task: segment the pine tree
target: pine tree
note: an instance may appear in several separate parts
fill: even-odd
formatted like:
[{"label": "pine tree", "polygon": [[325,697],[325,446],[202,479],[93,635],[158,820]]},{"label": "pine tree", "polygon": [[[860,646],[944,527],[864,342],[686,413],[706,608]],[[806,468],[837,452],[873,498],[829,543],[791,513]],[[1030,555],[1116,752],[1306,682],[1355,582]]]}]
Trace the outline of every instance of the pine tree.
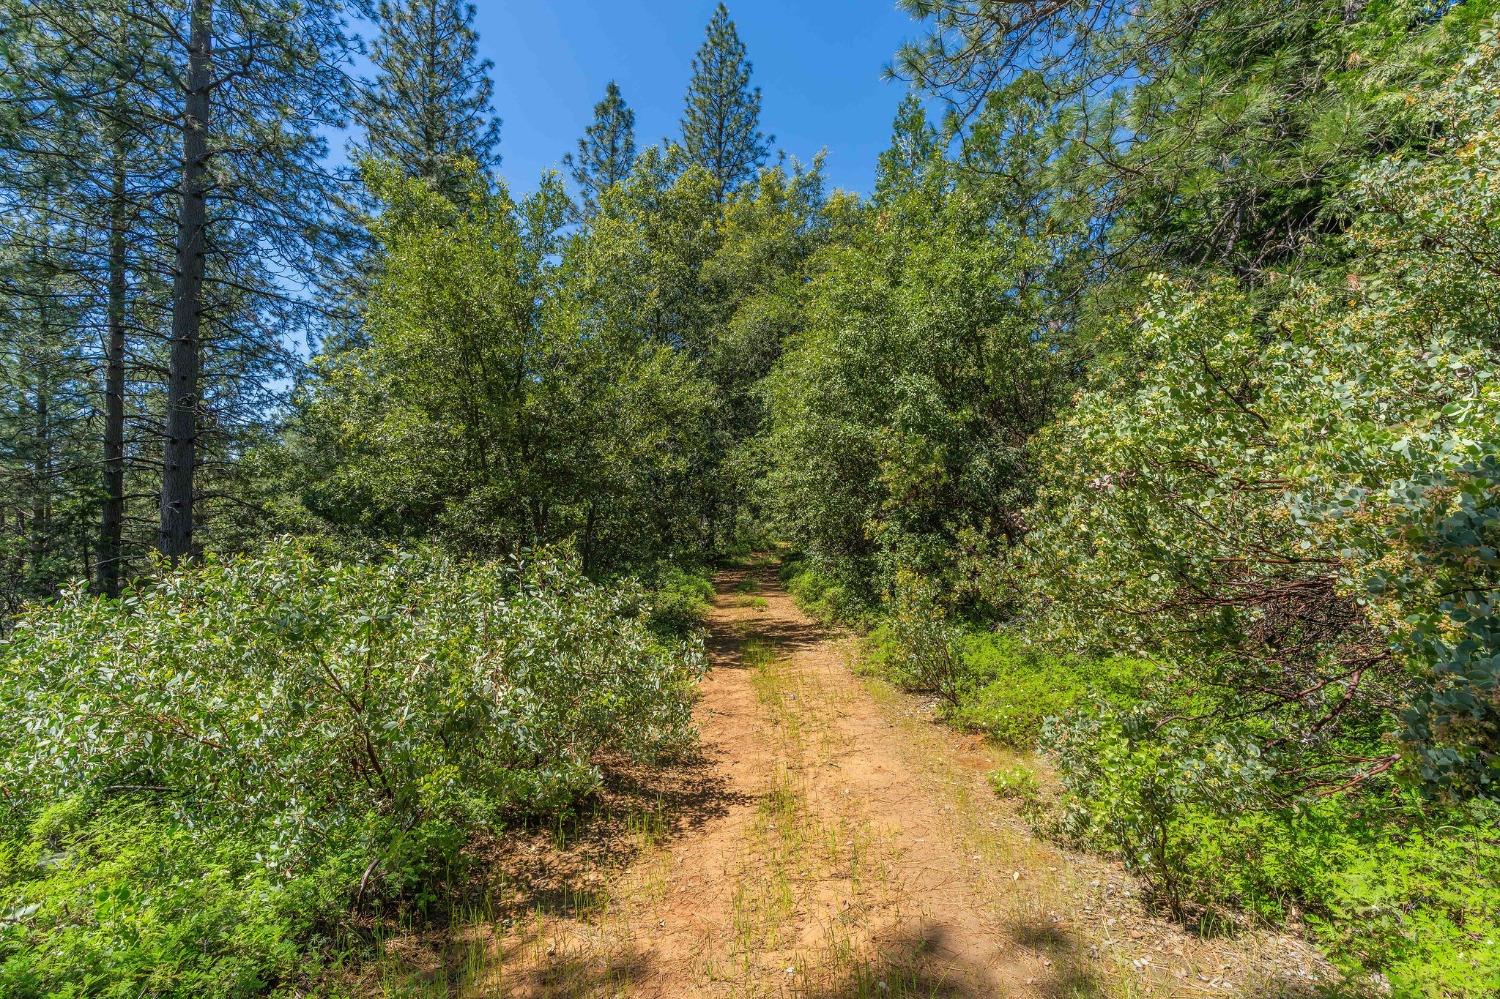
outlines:
[{"label": "pine tree", "polygon": [[929,123],[922,102],[915,93],[910,93],[902,100],[893,124],[891,146],[878,157],[874,202],[878,205],[885,205],[912,189],[920,182],[939,147],[936,133]]},{"label": "pine tree", "polygon": [[485,175],[497,168],[500,121],[491,111],[493,85],[487,73],[493,64],[479,58],[473,22],[475,7],[450,0],[383,0],[366,13],[378,22],[381,32],[371,47],[370,58],[380,73],[366,84],[354,103],[354,118],[366,134],[362,145],[355,146],[358,154],[396,161],[408,176],[427,179],[440,191],[453,197],[463,185],[462,160],[472,160]]},{"label": "pine tree", "polygon": [[599,194],[628,176],[635,162],[636,150],[634,133],[635,115],[623,99],[618,85],[612,80],[607,86],[604,99],[594,106],[594,123],[586,128],[584,137],[579,140],[577,158],[572,154],[565,155],[563,162],[580,189],[584,218],[590,218],[597,212]]},{"label": "pine tree", "polygon": [[[171,272],[161,248],[167,244],[166,220],[172,215],[171,117],[167,95],[177,93],[159,24],[125,4],[109,2],[83,6],[40,0],[5,0],[0,3],[0,33],[18,41],[0,54],[6,104],[15,112],[0,133],[0,160],[5,167],[0,196],[15,220],[26,219],[30,232],[46,232],[45,253],[5,283],[9,317],[31,315],[33,322],[16,325],[17,343],[38,356],[66,357],[89,419],[50,421],[51,447],[97,451],[65,466],[86,470],[99,481],[70,482],[59,492],[66,514],[49,527],[69,554],[67,573],[75,576],[90,559],[73,557],[74,518],[97,517],[96,588],[115,595],[128,568],[128,549],[141,550],[154,539],[127,537],[127,526],[145,521],[129,515],[127,496],[146,494],[145,479],[160,476],[160,460],[146,453],[162,439],[159,430],[148,428],[143,408],[165,359],[151,354],[165,326],[162,277]],[[68,315],[58,343],[47,350],[38,345],[35,319],[45,315]],[[49,273],[70,275],[64,310],[55,280],[43,279]],[[39,442],[44,423],[25,424],[25,433]],[[56,387],[50,393],[48,411],[61,412]],[[33,255],[44,247],[27,244]]]},{"label": "pine tree", "polygon": [[758,131],[762,93],[749,85],[752,68],[727,8],[720,3],[707,28],[706,39],[692,63],[693,75],[686,97],[686,109],[681,125],[684,145],[691,160],[703,166],[713,176],[720,201],[751,177],[767,158],[774,138]]}]

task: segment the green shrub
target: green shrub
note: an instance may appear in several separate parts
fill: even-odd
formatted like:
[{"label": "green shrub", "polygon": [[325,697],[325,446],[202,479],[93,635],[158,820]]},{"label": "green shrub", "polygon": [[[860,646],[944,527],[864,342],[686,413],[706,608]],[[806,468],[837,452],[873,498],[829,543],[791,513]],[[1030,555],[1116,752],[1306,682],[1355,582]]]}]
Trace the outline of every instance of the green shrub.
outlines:
[{"label": "green shrub", "polygon": [[1034,799],[1039,792],[1039,786],[1034,772],[1020,765],[991,771],[985,777],[999,798],[1027,801]]},{"label": "green shrub", "polygon": [[359,876],[361,863],[352,853],[325,859],[321,870],[289,874],[266,866],[254,843],[193,828],[137,803],[81,817],[61,833],[37,836],[18,845],[7,869],[0,876],[0,941],[0,994],[15,999],[72,993],[107,996],[170,995],[221,997],[253,996],[298,975],[305,964],[303,949],[315,933],[319,915],[329,911],[316,905],[320,891],[347,899],[347,882]]},{"label": "green shrub", "polygon": [[953,712],[953,721],[963,727],[986,733],[1000,743],[1016,748],[1035,747],[1046,718],[1062,715],[1088,696],[1118,707],[1125,707],[1140,699],[1143,686],[1158,669],[1154,664],[1126,657],[1095,659],[1055,654],[1029,644],[1009,632],[966,636],[960,651],[970,690]]},{"label": "green shrub", "polygon": [[1416,996],[1494,996],[1500,991],[1500,807],[1480,798],[1465,809],[1435,809],[1425,802],[1322,802],[1290,821],[1287,836],[1278,836],[1270,852],[1275,869],[1295,874],[1292,884],[1313,909],[1310,920],[1315,936],[1344,967],[1381,970],[1391,982],[1393,994]]},{"label": "green shrub", "polygon": [[924,574],[903,567],[896,572],[893,590],[877,641],[889,647],[879,658],[889,679],[906,689],[938,697],[948,713],[952,714],[973,690],[973,677],[964,661],[961,647],[964,635],[962,628],[950,620],[941,596],[939,583]]},{"label": "green shrub", "polygon": [[1144,712],[1122,712],[1106,704],[1085,703],[1065,718],[1049,722],[1047,736],[1066,793],[1060,830],[1077,841],[1120,855],[1179,917],[1192,905],[1204,920],[1235,910],[1277,922],[1299,911],[1336,964],[1351,972],[1378,971],[1389,980],[1394,996],[1490,996],[1500,991],[1500,806],[1480,798],[1462,805],[1438,803],[1389,781],[1343,796],[1292,795],[1277,786],[1277,771],[1257,754],[1255,739],[1156,722]]},{"label": "green shrub", "polygon": [[713,580],[706,570],[690,571],[679,566],[668,566],[658,571],[656,584],[651,593],[651,621],[658,631],[671,635],[684,635],[701,628],[710,609],[715,593]]},{"label": "green shrub", "polygon": [[1225,816],[1263,800],[1272,772],[1260,759],[1255,742],[1223,736],[1204,741],[1182,724],[1156,725],[1143,710],[1123,711],[1095,702],[1064,717],[1047,719],[1042,737],[1053,755],[1068,800],[1061,828],[1075,840],[1116,852],[1178,919],[1184,917],[1184,904],[1193,894],[1185,879],[1185,856],[1193,843],[1187,818],[1196,812]]},{"label": "green shrub", "polygon": [[1313,935],[1336,963],[1350,972],[1379,971],[1390,981],[1393,994],[1403,996],[1488,996],[1500,993],[1500,889],[1496,889],[1496,872],[1500,870],[1500,808],[1480,798],[1464,806],[1437,806],[1417,795],[1390,787],[1350,797],[1310,798],[1284,809],[1226,815],[1202,811],[1184,817],[1183,879],[1195,899],[1235,906],[1277,920],[1293,909],[1302,910]]},{"label": "green shrub", "polygon": [[1153,663],[1126,657],[1095,659],[1055,654],[1008,632],[969,633],[939,617],[909,607],[879,623],[867,637],[865,661],[872,671],[907,689],[940,697],[947,720],[962,728],[985,733],[998,742],[1017,749],[1034,748],[1046,718],[1063,714],[1089,696],[1123,709],[1141,699],[1143,688],[1159,668]]},{"label": "green shrub", "polygon": [[460,850],[477,830],[499,828],[511,814],[561,811],[598,786],[601,750],[645,760],[679,750],[691,740],[690,690],[703,665],[700,647],[665,643],[647,627],[638,590],[592,585],[567,565],[543,557],[526,564],[469,564],[429,554],[404,554],[379,563],[332,562],[288,541],[258,557],[201,563],[112,602],[75,590],[22,616],[0,653],[0,830],[9,844],[0,885],[0,912],[28,912],[24,920],[3,919],[3,995],[87,992],[102,981],[130,994],[196,994],[198,970],[156,986],[147,973],[154,962],[168,968],[174,934],[210,968],[244,954],[242,970],[222,969],[227,984],[286,972],[285,941],[305,940],[309,919],[332,918],[355,898],[429,904],[460,867]]},{"label": "green shrub", "polygon": [[808,563],[794,559],[783,563],[780,572],[790,594],[800,607],[815,618],[825,622],[858,626],[868,620],[868,610],[850,590]]}]

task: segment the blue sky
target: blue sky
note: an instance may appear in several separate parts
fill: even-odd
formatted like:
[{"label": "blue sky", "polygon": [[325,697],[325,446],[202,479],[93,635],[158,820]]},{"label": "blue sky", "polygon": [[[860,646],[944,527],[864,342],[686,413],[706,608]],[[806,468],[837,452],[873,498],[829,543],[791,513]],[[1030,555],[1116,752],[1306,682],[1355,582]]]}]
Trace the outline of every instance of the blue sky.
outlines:
[{"label": "blue sky", "polygon": [[[495,107],[502,120],[502,174],[515,192],[532,191],[542,170],[557,167],[563,154],[573,149],[609,79],[616,79],[637,117],[637,142],[644,146],[676,134],[692,59],[717,0],[476,0],[480,53],[494,63]],[[921,27],[895,8],[893,0],[731,0],[729,7],[754,68],[753,82],[763,90],[762,130],[775,135],[777,147],[805,161],[826,146],[830,185],[865,194],[873,184],[875,159],[888,142],[892,117],[904,92],[904,83],[883,81],[881,72],[900,43],[918,35]]]}]

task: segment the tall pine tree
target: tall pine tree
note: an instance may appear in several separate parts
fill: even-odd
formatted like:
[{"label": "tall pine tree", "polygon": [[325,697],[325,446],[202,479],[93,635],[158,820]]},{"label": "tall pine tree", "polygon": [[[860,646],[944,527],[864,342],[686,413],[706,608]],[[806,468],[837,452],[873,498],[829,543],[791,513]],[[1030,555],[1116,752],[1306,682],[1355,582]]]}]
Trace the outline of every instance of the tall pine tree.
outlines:
[{"label": "tall pine tree", "polygon": [[579,187],[584,216],[589,219],[597,212],[599,194],[628,175],[637,159],[634,133],[635,115],[623,99],[618,85],[612,80],[607,86],[604,99],[594,106],[594,123],[586,128],[584,137],[578,141],[577,157],[570,153],[564,157],[564,164]]},{"label": "tall pine tree", "polygon": [[718,198],[722,201],[766,162],[774,137],[760,133],[761,91],[750,86],[752,66],[726,7],[719,4],[707,28],[706,39],[692,63],[693,74],[686,97],[685,113],[681,123],[684,146],[691,160],[707,169],[714,179]]},{"label": "tall pine tree", "polygon": [[491,107],[493,85],[487,73],[493,64],[478,57],[473,20],[476,8],[450,0],[382,0],[366,13],[379,24],[379,35],[370,48],[370,57],[379,74],[367,83],[354,102],[354,118],[366,135],[356,150],[361,155],[396,161],[408,176],[427,179],[440,191],[453,197],[463,186],[462,161],[471,159],[486,176],[499,166],[499,121]]}]

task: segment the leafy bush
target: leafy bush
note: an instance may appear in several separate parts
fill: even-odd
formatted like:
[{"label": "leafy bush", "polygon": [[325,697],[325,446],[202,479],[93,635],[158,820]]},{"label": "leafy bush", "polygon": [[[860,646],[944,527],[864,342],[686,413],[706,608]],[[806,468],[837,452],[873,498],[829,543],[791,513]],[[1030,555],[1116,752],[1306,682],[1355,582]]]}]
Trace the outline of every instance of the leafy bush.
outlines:
[{"label": "leafy bush", "polygon": [[783,562],[780,572],[790,594],[802,609],[821,621],[853,625],[858,625],[868,620],[868,609],[860,598],[849,589],[806,561],[798,559],[790,559]]},{"label": "leafy bush", "polygon": [[1122,656],[1094,659],[1052,653],[1005,632],[965,636],[961,656],[975,688],[955,709],[953,721],[963,727],[985,732],[997,741],[1015,748],[1035,747],[1046,718],[1060,716],[1089,696],[1122,709],[1140,699],[1144,683],[1160,668],[1146,661]]},{"label": "leafy bush", "polygon": [[[427,554],[404,554],[379,563],[331,562],[287,541],[254,558],[205,562],[110,602],[75,590],[24,615],[0,651],[0,711],[11,722],[0,736],[0,823],[35,834],[9,842],[0,884],[0,912],[25,912],[0,924],[0,977],[20,996],[81,987],[95,975],[127,991],[194,992],[195,970],[156,989],[143,978],[172,938],[230,964],[239,949],[250,955],[224,982],[283,973],[285,943],[356,898],[429,903],[475,831],[499,828],[510,814],[563,810],[598,785],[601,750],[644,760],[681,749],[692,738],[689,704],[702,652],[657,639],[638,612],[643,597],[629,587],[599,588],[556,560],[476,565]],[[273,914],[290,892],[303,895],[280,923]]]},{"label": "leafy bush", "polygon": [[1043,739],[1053,751],[1060,779],[1070,798],[1061,828],[1079,841],[1105,847],[1120,855],[1180,920],[1191,889],[1184,882],[1184,856],[1190,844],[1185,817],[1199,810],[1222,816],[1254,803],[1264,792],[1272,771],[1260,759],[1255,742],[1221,737],[1207,743],[1195,738],[1196,733],[1180,723],[1158,727],[1144,711],[1121,711],[1104,704],[1093,704],[1064,718],[1048,720]]},{"label": "leafy bush", "polygon": [[[1500,581],[1500,453],[1500,369],[1495,317],[1479,288],[1493,288],[1495,274],[1483,262],[1497,243],[1494,204],[1500,188],[1500,48],[1493,37],[1422,112],[1445,137],[1435,150],[1410,161],[1392,160],[1362,177],[1349,204],[1348,271],[1323,282],[1280,281],[1252,293],[1228,276],[1197,283],[1158,277],[1146,281],[1141,306],[1100,325],[1097,355],[1074,407],[1038,438],[1039,500],[1026,547],[1036,599],[1060,639],[1112,652],[1148,649],[1173,663],[1182,688],[1200,691],[1230,712],[1262,718],[1266,742],[1284,745],[1280,767],[1309,786],[1336,787],[1397,766],[1423,780],[1434,795],[1495,795],[1500,783],[1500,712],[1495,711],[1500,635],[1493,594]],[[1364,741],[1365,729],[1403,735],[1404,747]],[[1350,753],[1339,742],[1353,731],[1369,753]]]},{"label": "leafy bush", "polygon": [[[972,632],[953,622],[938,608],[929,583],[913,582],[899,589],[888,616],[869,634],[867,660],[873,670],[903,688],[939,697],[947,719],[962,728],[983,732],[1002,744],[1019,749],[1034,748],[1046,718],[1061,715],[1088,696],[1122,708],[1140,701],[1144,685],[1160,668],[1143,660],[1120,656],[1097,659],[1058,654],[1039,644],[1029,643],[1013,632]],[[897,579],[905,580],[909,573],[901,569]]]},{"label": "leafy bush", "polygon": [[974,688],[974,678],[963,659],[961,646],[964,636],[961,626],[951,621],[940,597],[940,584],[910,568],[900,568],[896,573],[887,615],[872,637],[876,652],[873,660],[889,679],[907,689],[937,697],[949,713],[957,710]]},{"label": "leafy bush", "polygon": [[1333,960],[1349,971],[1379,971],[1390,981],[1394,995],[1483,997],[1500,989],[1500,891],[1495,890],[1495,872],[1500,869],[1500,807],[1483,798],[1444,807],[1390,782],[1353,796],[1299,796],[1286,801],[1276,790],[1274,767],[1260,757],[1255,739],[1218,736],[1213,741],[1181,724],[1157,725],[1146,711],[1125,712],[1093,702],[1048,725],[1047,737],[1066,793],[1059,829],[1072,839],[1120,855],[1180,918],[1192,903],[1203,920],[1245,912],[1276,922],[1300,911]]},{"label": "leafy bush", "polygon": [[701,627],[711,605],[715,592],[713,581],[705,571],[690,571],[678,566],[668,566],[660,571],[651,598],[651,621],[659,630],[669,634],[684,635]]}]

